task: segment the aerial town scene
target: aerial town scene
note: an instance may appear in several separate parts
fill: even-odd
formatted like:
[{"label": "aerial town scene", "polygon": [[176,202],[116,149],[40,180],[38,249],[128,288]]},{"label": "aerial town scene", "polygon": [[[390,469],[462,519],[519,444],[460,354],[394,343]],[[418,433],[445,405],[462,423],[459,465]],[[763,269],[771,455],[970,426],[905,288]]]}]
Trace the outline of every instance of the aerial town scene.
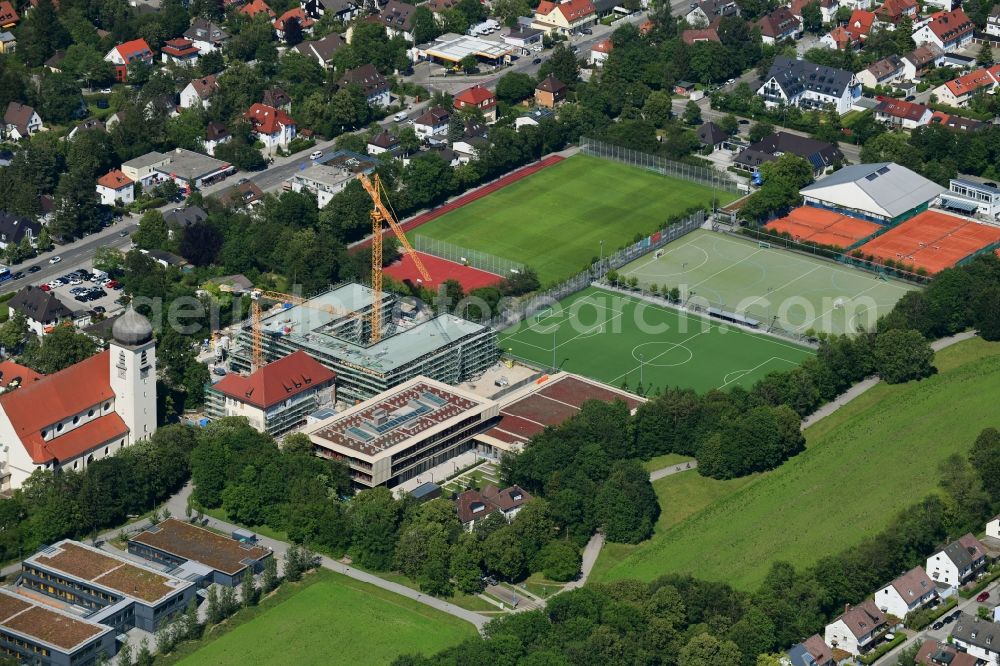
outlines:
[{"label": "aerial town scene", "polygon": [[965,0],[0,0],[0,666],[1000,666],[1000,0]]}]

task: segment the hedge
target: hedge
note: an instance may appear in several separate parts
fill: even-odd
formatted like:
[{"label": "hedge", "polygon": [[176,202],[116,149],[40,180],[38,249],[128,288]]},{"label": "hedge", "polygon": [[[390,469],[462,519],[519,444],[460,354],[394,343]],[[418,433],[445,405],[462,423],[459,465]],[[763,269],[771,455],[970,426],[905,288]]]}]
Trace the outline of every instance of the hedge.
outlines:
[{"label": "hedge", "polygon": [[904,633],[900,632],[895,635],[892,641],[882,644],[876,649],[861,657],[860,658],[861,663],[868,665],[872,664],[887,653],[905,641],[907,637]]},{"label": "hedge", "polygon": [[963,588],[959,590],[959,594],[962,598],[967,599],[971,598],[986,588],[986,587],[1000,576],[1000,567],[999,567],[984,577],[973,586]]},{"label": "hedge", "polygon": [[952,596],[935,608],[930,608],[924,609],[908,614],[905,623],[907,628],[918,631],[925,628],[957,605],[958,601],[957,597]]}]

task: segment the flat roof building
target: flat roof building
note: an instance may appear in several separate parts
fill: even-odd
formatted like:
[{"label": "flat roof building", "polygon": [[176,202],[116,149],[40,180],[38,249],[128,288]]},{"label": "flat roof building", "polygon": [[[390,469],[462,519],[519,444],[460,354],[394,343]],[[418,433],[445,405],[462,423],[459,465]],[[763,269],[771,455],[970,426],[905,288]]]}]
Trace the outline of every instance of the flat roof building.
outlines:
[{"label": "flat roof building", "polygon": [[357,178],[356,174],[348,170],[336,166],[324,164],[316,164],[294,174],[290,179],[291,189],[296,192],[308,191],[316,196],[318,207],[323,208],[330,202],[335,195],[344,190],[351,181]]},{"label": "flat roof building", "polygon": [[464,58],[471,55],[481,62],[492,64],[497,64],[508,60],[514,49],[512,45],[454,33],[447,33],[438,37],[431,43],[415,47],[414,52],[418,57],[422,57],[446,64],[457,65]]},{"label": "flat roof building", "polygon": [[181,569],[192,562],[211,569],[211,575],[206,581],[231,587],[238,586],[247,572],[258,573],[263,570],[264,562],[273,555],[268,547],[242,543],[234,539],[176,519],[170,518],[148,528],[128,541],[128,552],[156,563]]},{"label": "flat roof building", "polygon": [[155,186],[173,179],[182,190],[192,184],[198,188],[217,182],[235,171],[234,167],[225,162],[203,154],[181,148],[177,148],[167,153],[151,152],[121,164],[121,170],[129,179],[141,183],[143,187]]},{"label": "flat roof building", "polygon": [[416,377],[377,397],[359,404],[311,427],[308,434],[319,456],[344,461],[350,467],[352,479],[359,487],[394,486],[475,447],[473,436],[487,427],[499,416],[499,405],[492,400],[424,377]]},{"label": "flat roof building", "polygon": [[85,611],[87,620],[112,627],[119,632],[136,627],[153,633],[177,614],[184,612],[189,602],[196,594],[196,588],[192,583],[131,562],[126,559],[75,541],[63,540],[41,550],[22,562],[21,584],[28,589],[56,599]]},{"label": "flat roof building", "polygon": [[55,609],[0,588],[0,654],[22,663],[39,663],[54,666],[86,666],[97,663],[102,654],[109,659],[116,653],[115,631],[111,628]]},{"label": "flat roof building", "polygon": [[896,223],[914,216],[924,210],[945,190],[939,185],[900,165],[890,162],[883,162],[848,166],[799,190],[806,204],[838,211],[845,214],[882,223]]},{"label": "flat roof building", "polygon": [[989,181],[971,176],[962,176],[958,178],[949,179],[949,190],[940,196],[940,204],[942,208],[953,210],[966,215],[978,215],[995,223],[1000,217],[1000,189],[996,182]]}]

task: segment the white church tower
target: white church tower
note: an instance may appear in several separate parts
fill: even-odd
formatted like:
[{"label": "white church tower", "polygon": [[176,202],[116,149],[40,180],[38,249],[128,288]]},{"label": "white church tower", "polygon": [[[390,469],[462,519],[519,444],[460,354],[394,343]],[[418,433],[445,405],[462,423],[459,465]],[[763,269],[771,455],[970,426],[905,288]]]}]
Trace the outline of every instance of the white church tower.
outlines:
[{"label": "white church tower", "polygon": [[130,306],[126,311],[113,325],[109,359],[110,365],[110,385],[115,395],[114,408],[130,430],[129,444],[149,439],[156,430],[156,361],[152,327],[149,321]]}]

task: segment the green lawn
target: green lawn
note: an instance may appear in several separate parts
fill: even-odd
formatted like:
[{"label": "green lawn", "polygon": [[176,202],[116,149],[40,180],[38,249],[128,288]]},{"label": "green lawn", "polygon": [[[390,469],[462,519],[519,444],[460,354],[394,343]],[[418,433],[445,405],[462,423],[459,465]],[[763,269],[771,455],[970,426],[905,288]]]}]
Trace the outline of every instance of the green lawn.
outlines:
[{"label": "green lawn", "polygon": [[[714,190],[704,186],[594,157],[577,155],[545,169],[419,227],[412,233],[502,257],[535,268],[543,285],[553,284],[584,270],[601,254],[601,241],[605,255],[633,243],[637,234],[644,236],[657,230],[665,220],[695,206],[711,206]],[[735,198],[726,192],[716,192],[720,206]]]},{"label": "green lawn", "polygon": [[581,374],[614,386],[672,387],[677,386],[704,391],[714,388],[724,389],[736,385],[748,387],[772,371],[792,369],[811,355],[812,351],[781,339],[728,326],[626,295],[595,288],[589,288],[563,300],[556,306],[501,332],[499,347],[515,356],[546,366],[556,365],[564,370]]},{"label": "green lawn", "polygon": [[312,574],[313,581],[283,602],[214,641],[181,662],[184,666],[267,665],[387,664],[400,654],[418,652],[430,654],[477,635],[475,627],[471,624],[376,587],[325,570]]},{"label": "green lawn", "polygon": [[[923,381],[894,386],[880,384],[806,431],[807,450],[773,471],[759,476],[737,492],[721,493],[720,498],[674,526],[663,531],[607,567],[604,579],[635,578],[649,580],[667,572],[689,572],[705,579],[725,581],[744,589],[752,589],[760,582],[773,561],[786,560],[805,567],[884,529],[897,512],[936,490],[938,464],[951,454],[967,452],[981,428],[997,425],[995,401],[1000,392],[1000,345],[976,339],[942,350],[935,359],[940,373]],[[676,493],[673,502],[684,502],[684,492]],[[660,483],[673,483],[669,476]]]}]

